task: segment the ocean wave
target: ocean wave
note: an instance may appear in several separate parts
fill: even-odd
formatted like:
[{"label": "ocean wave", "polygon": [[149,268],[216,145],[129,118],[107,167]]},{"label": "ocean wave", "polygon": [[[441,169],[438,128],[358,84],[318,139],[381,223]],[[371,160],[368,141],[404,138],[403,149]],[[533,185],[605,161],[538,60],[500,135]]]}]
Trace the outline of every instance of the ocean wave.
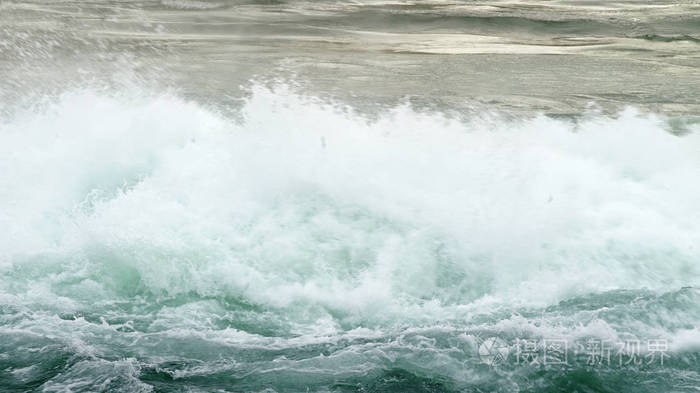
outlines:
[{"label": "ocean wave", "polygon": [[[0,201],[5,208],[0,216],[0,335],[5,338],[0,348],[15,359],[0,358],[0,369],[12,369],[12,375],[0,374],[5,386],[40,386],[45,390],[148,390],[178,380],[198,387],[197,376],[210,375],[209,384],[252,390],[266,386],[286,386],[290,392],[311,384],[318,390],[344,390],[338,379],[371,390],[423,385],[425,391],[526,388],[533,374],[513,366],[500,372],[479,361],[478,344],[483,336],[497,334],[511,346],[516,338],[565,337],[572,346],[592,337],[620,342],[627,335],[668,340],[675,357],[667,368],[650,371],[675,382],[692,377],[697,354],[698,255],[700,142],[697,124],[681,136],[669,132],[669,119],[628,109],[613,118],[591,113],[578,120],[557,120],[542,116],[517,120],[486,113],[461,122],[439,112],[419,112],[401,105],[370,120],[348,108],[297,94],[283,85],[272,90],[256,85],[236,121],[172,95],[107,95],[86,89],[65,93],[46,108],[26,110],[0,123]],[[590,382],[615,377],[600,371],[585,371],[585,362],[575,366]],[[556,369],[546,383],[553,388],[569,370]],[[97,382],[85,379],[96,373],[105,377]],[[663,389],[664,378],[649,387]],[[28,350],[41,352],[40,361]]]}]

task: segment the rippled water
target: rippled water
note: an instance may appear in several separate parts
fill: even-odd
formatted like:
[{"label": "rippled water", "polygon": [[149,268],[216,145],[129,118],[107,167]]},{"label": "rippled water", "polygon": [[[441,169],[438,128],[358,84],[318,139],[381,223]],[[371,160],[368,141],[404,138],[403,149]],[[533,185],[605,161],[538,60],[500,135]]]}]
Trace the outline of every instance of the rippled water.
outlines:
[{"label": "rippled water", "polygon": [[0,392],[696,392],[700,387],[700,37],[700,6],[695,2],[497,1],[493,2],[166,1],[0,2]]}]

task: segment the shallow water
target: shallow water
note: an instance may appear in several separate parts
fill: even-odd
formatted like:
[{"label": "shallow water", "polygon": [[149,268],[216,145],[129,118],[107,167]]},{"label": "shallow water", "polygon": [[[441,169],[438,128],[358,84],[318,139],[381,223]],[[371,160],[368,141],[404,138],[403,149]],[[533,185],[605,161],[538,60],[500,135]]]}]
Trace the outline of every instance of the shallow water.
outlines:
[{"label": "shallow water", "polygon": [[170,1],[124,2],[0,2],[0,342],[0,392],[301,392],[694,392],[700,388],[700,238],[699,7],[692,2],[297,2]]}]

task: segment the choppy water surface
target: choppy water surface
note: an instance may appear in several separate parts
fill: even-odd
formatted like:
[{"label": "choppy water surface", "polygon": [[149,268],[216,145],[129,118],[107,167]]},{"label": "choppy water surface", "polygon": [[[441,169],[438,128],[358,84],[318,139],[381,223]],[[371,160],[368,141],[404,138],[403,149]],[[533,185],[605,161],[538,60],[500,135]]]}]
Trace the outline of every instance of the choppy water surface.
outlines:
[{"label": "choppy water surface", "polygon": [[691,1],[563,1],[385,2],[164,0],[160,1],[0,1],[0,392],[698,392],[700,382],[700,5]]}]

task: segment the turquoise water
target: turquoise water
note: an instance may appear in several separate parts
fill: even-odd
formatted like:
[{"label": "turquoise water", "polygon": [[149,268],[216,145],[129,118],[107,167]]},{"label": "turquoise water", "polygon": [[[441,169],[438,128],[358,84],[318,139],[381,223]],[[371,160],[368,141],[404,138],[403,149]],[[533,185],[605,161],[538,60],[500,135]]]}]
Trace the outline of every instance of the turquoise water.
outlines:
[{"label": "turquoise water", "polygon": [[129,0],[0,1],[0,392],[190,392],[562,392],[700,392],[700,3],[691,0],[529,1]]},{"label": "turquoise water", "polygon": [[455,391],[638,392],[695,391],[699,385],[700,309],[698,254],[700,140],[696,130],[681,137],[668,132],[668,120],[630,110],[612,118],[593,114],[576,122],[539,117],[521,121],[488,115],[465,122],[398,107],[373,120],[280,87],[271,90],[258,86],[242,108],[237,122],[171,95],[108,95],[87,90],[74,91],[41,108],[29,109],[2,123],[2,227],[0,273],[0,384],[3,392],[296,391],[440,392]]}]

